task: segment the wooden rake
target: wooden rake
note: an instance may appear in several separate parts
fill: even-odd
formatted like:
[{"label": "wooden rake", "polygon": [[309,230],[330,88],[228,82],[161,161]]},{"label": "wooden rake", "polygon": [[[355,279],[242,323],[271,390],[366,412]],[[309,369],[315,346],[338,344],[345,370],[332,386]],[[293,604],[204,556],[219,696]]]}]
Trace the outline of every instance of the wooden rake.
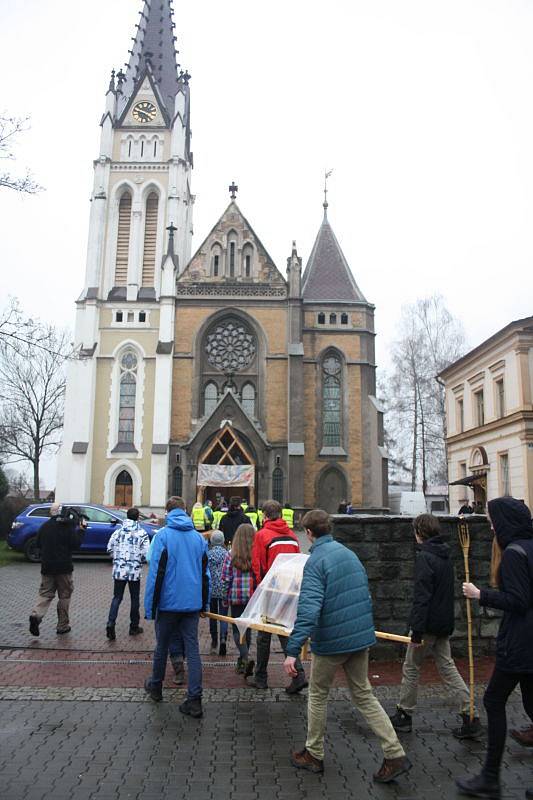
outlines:
[{"label": "wooden rake", "polygon": [[[474,718],[474,693],[475,689],[474,678],[473,644],[472,643],[472,617],[471,602],[470,598],[466,598],[467,622],[468,648],[469,672],[470,694],[470,706],[469,710],[470,720],[472,722]],[[459,541],[462,548],[466,583],[470,583],[469,560],[470,538],[468,525],[461,517],[458,526],[458,531]]]}]

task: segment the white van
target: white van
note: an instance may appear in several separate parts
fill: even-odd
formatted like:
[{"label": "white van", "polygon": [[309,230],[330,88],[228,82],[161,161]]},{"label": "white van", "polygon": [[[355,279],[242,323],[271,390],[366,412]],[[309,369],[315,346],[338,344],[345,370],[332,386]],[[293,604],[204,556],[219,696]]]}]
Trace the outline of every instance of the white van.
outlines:
[{"label": "white van", "polygon": [[425,497],[423,491],[404,491],[401,493],[400,504],[400,514],[415,517],[423,513],[427,513],[427,509]]}]

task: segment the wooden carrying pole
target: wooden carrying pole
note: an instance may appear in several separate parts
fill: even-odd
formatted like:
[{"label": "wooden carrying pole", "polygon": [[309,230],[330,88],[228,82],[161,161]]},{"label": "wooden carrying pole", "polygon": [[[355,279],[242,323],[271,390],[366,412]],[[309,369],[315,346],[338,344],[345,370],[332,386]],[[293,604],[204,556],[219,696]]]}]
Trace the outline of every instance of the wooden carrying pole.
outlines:
[{"label": "wooden carrying pole", "polygon": [[[468,644],[469,673],[470,693],[470,709],[469,707],[470,721],[472,722],[474,718],[474,690],[475,692],[474,677],[473,644],[472,643],[472,621],[471,602],[469,598],[466,598],[467,622]],[[470,583],[469,562],[470,537],[467,522],[461,519],[458,525],[458,531],[459,539],[463,554],[465,575],[465,582]]]},{"label": "wooden carrying pole", "polygon": [[[291,633],[286,627],[271,624],[256,622],[258,623],[248,623],[247,627],[258,630],[277,635],[288,637]],[[410,637],[398,635],[390,633],[375,631],[376,638],[388,640],[405,644],[409,644],[411,641]],[[212,619],[228,622],[230,624],[235,624],[238,619],[223,615],[210,612],[207,612],[205,616]]]}]

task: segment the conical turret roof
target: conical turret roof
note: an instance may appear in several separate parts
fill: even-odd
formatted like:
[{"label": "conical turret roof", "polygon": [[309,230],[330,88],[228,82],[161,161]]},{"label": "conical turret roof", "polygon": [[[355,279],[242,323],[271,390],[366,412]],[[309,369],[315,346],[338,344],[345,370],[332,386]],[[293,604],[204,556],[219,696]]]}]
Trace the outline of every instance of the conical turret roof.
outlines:
[{"label": "conical turret roof", "polygon": [[330,224],[325,210],[324,217],[302,278],[302,295],[305,302],[367,302],[357,284]]}]

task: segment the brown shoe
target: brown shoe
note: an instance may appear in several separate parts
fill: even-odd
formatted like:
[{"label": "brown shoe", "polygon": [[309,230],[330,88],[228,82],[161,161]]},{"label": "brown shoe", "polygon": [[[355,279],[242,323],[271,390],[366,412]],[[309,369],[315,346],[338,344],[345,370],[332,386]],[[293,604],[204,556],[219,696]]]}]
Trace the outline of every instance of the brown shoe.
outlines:
[{"label": "brown shoe", "polygon": [[511,737],[520,744],[525,747],[533,747],[533,726],[530,726],[521,730],[515,729],[509,732]]},{"label": "brown shoe", "polygon": [[322,774],[324,771],[324,762],[314,757],[305,748],[301,751],[293,751],[291,754],[291,762],[293,766],[300,769],[304,769],[316,774]]},{"label": "brown shoe", "polygon": [[387,783],[396,779],[397,777],[411,769],[412,765],[407,756],[390,759],[385,758],[379,771],[373,775],[374,781],[380,783]]}]

